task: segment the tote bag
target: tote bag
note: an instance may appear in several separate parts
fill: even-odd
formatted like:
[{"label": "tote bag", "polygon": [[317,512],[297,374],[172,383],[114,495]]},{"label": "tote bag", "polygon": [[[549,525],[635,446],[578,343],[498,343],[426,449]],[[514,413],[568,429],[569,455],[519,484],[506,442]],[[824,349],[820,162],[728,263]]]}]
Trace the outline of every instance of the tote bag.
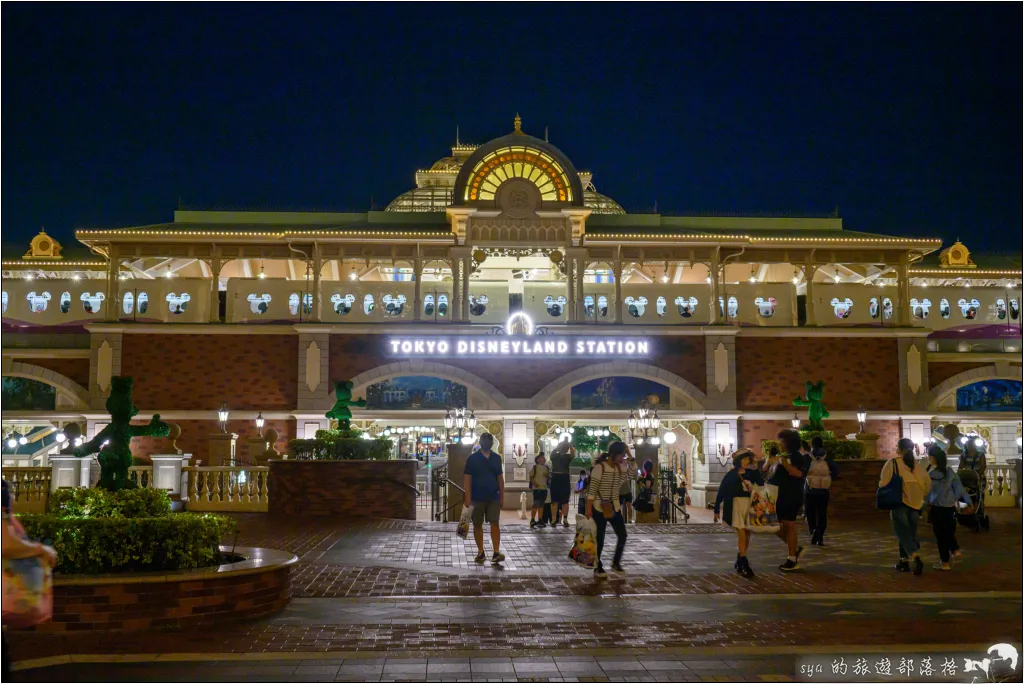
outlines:
[{"label": "tote bag", "polygon": [[596,564],[596,522],[581,515],[577,515],[576,522],[576,531],[573,544],[569,553],[569,558],[586,569],[593,569]]},{"label": "tote bag", "polygon": [[780,527],[776,509],[776,502],[778,494],[778,488],[774,485],[756,486],[751,493],[749,506],[746,516],[746,530],[757,533],[774,533],[779,531]]},{"label": "tote bag", "polygon": [[899,507],[903,501],[903,497],[902,478],[899,474],[898,465],[895,458],[890,461],[892,472],[892,477],[889,483],[877,489],[876,496],[876,507],[881,510],[893,510]]},{"label": "tote bag", "polygon": [[3,559],[2,564],[3,577],[2,622],[5,627],[22,628],[34,626],[52,618],[52,571],[49,565],[43,558],[37,556],[23,559]]},{"label": "tote bag", "polygon": [[472,514],[473,508],[464,506],[458,523],[456,532],[457,536],[463,539],[467,539],[469,534],[470,525],[472,521]]}]

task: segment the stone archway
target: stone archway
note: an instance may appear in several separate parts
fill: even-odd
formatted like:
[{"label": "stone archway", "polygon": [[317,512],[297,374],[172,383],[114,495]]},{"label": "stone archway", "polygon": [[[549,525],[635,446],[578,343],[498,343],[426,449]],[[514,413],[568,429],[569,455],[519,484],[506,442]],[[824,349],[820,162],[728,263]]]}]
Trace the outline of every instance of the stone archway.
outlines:
[{"label": "stone archway", "polygon": [[583,367],[559,377],[552,381],[531,399],[531,405],[539,409],[551,409],[553,401],[559,394],[582,382],[608,376],[628,376],[644,378],[657,382],[681,393],[690,399],[696,410],[702,410],[707,400],[706,395],[691,383],[672,372],[647,364],[630,361],[620,360]]},{"label": "stone archway", "polygon": [[504,394],[487,381],[472,373],[451,365],[415,359],[414,360],[398,362],[382,365],[359,374],[350,379],[354,386],[353,391],[355,396],[361,396],[360,392],[364,393],[367,385],[394,377],[412,375],[422,375],[440,378],[462,384],[487,400],[487,405],[483,406],[479,405],[472,407],[478,409],[499,409],[505,407],[508,401]]},{"label": "stone archway", "polygon": [[35,365],[8,359],[4,359],[2,371],[2,376],[16,377],[34,380],[55,387],[59,394],[72,403],[68,408],[85,408],[89,406],[89,391],[69,378],[54,371]]},{"label": "stone archway", "polygon": [[947,379],[931,390],[931,397],[928,405],[930,410],[938,410],[948,399],[950,395],[963,386],[988,379],[1024,380],[1021,366],[1014,366],[1007,364],[996,364],[989,366],[982,367],[961,372]]}]

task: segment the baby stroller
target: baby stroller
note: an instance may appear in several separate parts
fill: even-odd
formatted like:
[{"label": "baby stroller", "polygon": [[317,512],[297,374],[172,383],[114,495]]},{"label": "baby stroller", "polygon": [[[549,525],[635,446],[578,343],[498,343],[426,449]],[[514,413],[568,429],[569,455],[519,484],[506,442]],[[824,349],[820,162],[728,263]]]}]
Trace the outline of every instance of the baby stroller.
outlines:
[{"label": "baby stroller", "polygon": [[958,470],[957,474],[972,503],[972,511],[968,513],[966,509],[958,508],[956,516],[958,523],[976,532],[982,529],[989,532],[990,526],[989,518],[985,512],[984,495],[984,483],[976,471],[965,468]]}]

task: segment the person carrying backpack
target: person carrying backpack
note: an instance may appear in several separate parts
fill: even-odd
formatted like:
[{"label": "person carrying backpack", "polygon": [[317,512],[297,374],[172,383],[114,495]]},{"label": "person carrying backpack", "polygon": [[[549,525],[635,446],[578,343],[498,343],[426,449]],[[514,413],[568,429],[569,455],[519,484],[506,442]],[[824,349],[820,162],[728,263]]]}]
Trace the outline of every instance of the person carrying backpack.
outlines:
[{"label": "person carrying backpack", "polygon": [[838,473],[835,463],[824,447],[823,439],[819,436],[814,436],[811,442],[811,456],[805,482],[805,513],[811,537],[811,545],[824,546],[823,539],[827,524],[827,509],[829,504],[831,483]]}]

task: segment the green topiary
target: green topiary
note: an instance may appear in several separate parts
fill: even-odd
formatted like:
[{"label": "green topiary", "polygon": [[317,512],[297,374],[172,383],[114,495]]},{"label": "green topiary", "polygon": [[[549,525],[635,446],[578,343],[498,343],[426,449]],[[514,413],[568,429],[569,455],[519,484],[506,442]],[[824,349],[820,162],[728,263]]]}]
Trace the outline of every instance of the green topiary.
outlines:
[{"label": "green topiary", "polygon": [[62,488],[51,493],[49,503],[49,515],[64,519],[114,517],[123,518],[160,517],[171,514],[171,500],[165,490],[147,488],[125,489],[113,492],[96,488]]},{"label": "green topiary", "polygon": [[[826,452],[835,460],[856,460],[864,458],[865,452],[865,447],[863,443],[855,440],[836,440],[831,432],[800,431],[801,438],[809,442],[816,435],[822,436]],[[778,447],[780,452],[784,451],[776,440],[766,439],[761,442],[762,454],[767,455],[771,446]]]},{"label": "green topiary", "polygon": [[21,514],[19,518],[29,538],[44,540],[55,549],[57,557],[56,572],[68,574],[88,574],[174,570],[209,566],[217,563],[219,543],[237,529],[235,521],[221,515],[180,513],[155,517],[60,518],[52,515]]},{"label": "green topiary", "polygon": [[297,439],[289,441],[289,452],[295,460],[390,460],[393,448],[392,440],[385,438],[378,438],[369,440],[361,438],[336,438],[334,439]]},{"label": "green topiary", "polygon": [[353,400],[352,396],[353,382],[346,380],[335,382],[335,387],[336,401],[332,409],[325,414],[327,418],[337,420],[341,430],[349,430],[352,415],[349,406],[362,407],[366,407],[366,399]]},{"label": "green topiary", "polygon": [[806,398],[801,400],[800,396],[793,400],[793,405],[797,407],[808,407],[809,426],[810,430],[819,431],[825,430],[821,421],[831,416],[822,402],[824,382],[820,381],[816,384],[807,381],[805,385],[806,391]]},{"label": "green topiary", "polygon": [[132,426],[129,421],[139,412],[132,402],[133,377],[112,376],[110,394],[106,401],[106,407],[111,416],[111,422],[91,440],[74,449],[74,455],[80,457],[88,456],[99,451],[100,477],[97,487],[113,491],[133,488],[137,485],[128,478],[128,470],[133,461],[130,446],[131,438],[138,436],[152,436],[165,437],[169,435],[170,429],[168,425],[160,420],[158,414],[153,416],[149,424],[144,426]]}]

